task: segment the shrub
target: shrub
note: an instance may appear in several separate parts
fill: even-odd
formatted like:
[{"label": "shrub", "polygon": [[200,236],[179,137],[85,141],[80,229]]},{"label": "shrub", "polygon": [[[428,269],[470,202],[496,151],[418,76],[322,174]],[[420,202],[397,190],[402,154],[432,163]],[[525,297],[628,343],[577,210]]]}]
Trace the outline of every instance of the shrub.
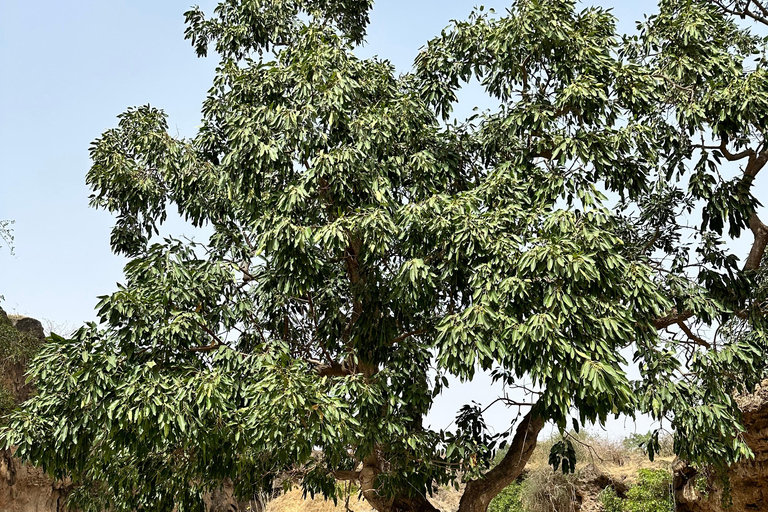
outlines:
[{"label": "shrub", "polygon": [[624,500],[618,496],[614,488],[612,487],[607,487],[601,492],[600,497],[605,512],[624,512]]},{"label": "shrub", "polygon": [[639,472],[639,482],[627,492],[627,497],[625,501],[627,505],[627,512],[668,512],[670,509],[670,501],[669,490],[670,476],[667,470],[640,469]]},{"label": "shrub", "polygon": [[614,489],[610,487],[605,489],[601,494],[601,500],[606,512],[669,512],[672,508],[672,498],[669,491],[670,475],[666,470],[640,469],[638,483],[630,489],[624,499],[618,497]]},{"label": "shrub", "polygon": [[521,496],[522,484],[519,482],[514,482],[499,493],[491,502],[488,508],[488,512],[526,512],[522,505]]}]

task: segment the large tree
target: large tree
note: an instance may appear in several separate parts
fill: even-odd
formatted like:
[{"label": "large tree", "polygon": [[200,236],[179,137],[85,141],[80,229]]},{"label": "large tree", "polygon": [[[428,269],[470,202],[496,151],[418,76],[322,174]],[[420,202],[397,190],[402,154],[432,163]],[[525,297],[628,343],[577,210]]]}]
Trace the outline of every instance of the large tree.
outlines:
[{"label": "large tree", "polygon": [[[122,510],[200,507],[202,494],[230,478],[241,496],[251,496],[285,473],[311,494],[335,495],[338,481],[354,481],[372,506],[381,512],[434,510],[426,498],[435,484],[467,482],[459,511],[484,512],[491,499],[521,473],[546,422],[565,428],[605,422],[610,415],[648,413],[675,432],[675,451],[695,463],[727,463],[748,455],[732,394],[751,389],[762,376],[766,351],[764,254],[768,230],[758,217],[757,178],[767,160],[768,84],[763,42],[735,23],[716,1],[665,0],[633,37],[619,38],[611,12],[597,8],[578,10],[573,0],[519,0],[502,16],[478,10],[425,45],[410,73],[398,74],[386,60],[357,58],[352,51],[364,38],[371,0],[226,0],[208,18],[196,9],[187,13],[187,36],[201,56],[213,47],[221,60],[194,139],[171,137],[163,111],[147,106],[130,109],[91,146],[93,204],[116,214],[112,248],[130,257],[122,287],[98,303],[101,324],[85,326],[71,339],[53,337],[31,367],[38,391],[1,435],[23,457],[80,486],[72,499],[82,507]],[[450,392],[447,376],[470,379],[479,371],[490,371],[513,392],[499,399],[510,408],[510,430],[490,435],[477,405],[464,405],[451,432],[434,431],[423,424],[436,395]],[[172,204],[191,223],[214,231],[205,245],[172,239],[150,243]],[[498,105],[463,121],[451,119],[458,88],[476,78]],[[572,451],[566,442],[553,447],[552,463],[572,469]],[[749,254],[735,254],[730,241],[751,230],[755,239]],[[497,466],[490,463],[503,442],[506,452]],[[629,380],[630,356],[641,378]]]}]

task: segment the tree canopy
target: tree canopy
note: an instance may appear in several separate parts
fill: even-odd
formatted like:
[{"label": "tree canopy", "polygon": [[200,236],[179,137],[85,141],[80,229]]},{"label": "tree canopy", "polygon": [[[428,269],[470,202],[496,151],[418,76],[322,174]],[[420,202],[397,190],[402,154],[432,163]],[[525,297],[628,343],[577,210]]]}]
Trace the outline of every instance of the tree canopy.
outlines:
[{"label": "tree canopy", "polygon": [[[378,511],[434,511],[427,499],[433,485],[467,481],[460,512],[484,512],[491,499],[520,474],[546,422],[565,428],[604,423],[611,415],[647,413],[675,433],[675,452],[694,463],[726,464],[748,455],[733,394],[754,389],[765,368],[766,226],[759,218],[756,179],[768,160],[768,85],[765,41],[735,20],[757,2],[667,0],[630,35],[622,36],[609,9],[579,8],[574,0],[518,0],[504,14],[478,9],[424,45],[411,71],[400,75],[387,60],[357,58],[352,50],[364,40],[371,0],[225,0],[209,18],[196,8],[186,13],[188,38],[201,57],[213,48],[221,61],[202,109],[202,124],[195,138],[173,137],[163,110],[147,105],[128,109],[91,147],[92,205],[115,214],[112,249],[130,257],[122,286],[98,301],[99,325],[85,325],[70,340],[53,336],[30,367],[39,394],[23,405],[0,435],[20,456],[77,485],[72,502],[85,509],[199,509],[204,494],[230,478],[240,496],[251,496],[286,474],[309,493],[335,497],[337,480],[353,481]],[[499,397],[510,409],[510,430],[492,435],[475,403],[459,408],[455,430],[438,432],[423,425],[436,395],[450,392],[447,376],[469,379],[485,370],[525,398]],[[497,106],[464,120],[452,117],[459,87],[476,78]],[[193,225],[212,227],[207,243],[155,237],[171,206]],[[567,471],[573,467],[572,446],[555,444],[550,461]],[[750,253],[735,254],[731,240],[753,235]],[[627,377],[629,364],[639,367],[640,379]],[[503,446],[507,453],[495,467],[490,462]]]}]

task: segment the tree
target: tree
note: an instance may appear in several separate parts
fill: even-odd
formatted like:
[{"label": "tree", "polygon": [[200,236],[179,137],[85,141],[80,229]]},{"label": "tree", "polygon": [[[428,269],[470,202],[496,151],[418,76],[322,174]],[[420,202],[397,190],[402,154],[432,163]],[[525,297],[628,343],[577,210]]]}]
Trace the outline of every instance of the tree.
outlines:
[{"label": "tree", "polygon": [[[520,475],[546,422],[565,428],[605,422],[610,415],[648,413],[675,431],[675,452],[695,463],[728,463],[748,455],[732,394],[753,388],[762,376],[766,352],[764,252],[768,235],[759,217],[754,182],[768,158],[765,136],[768,98],[763,42],[737,25],[721,7],[701,0],[664,0],[635,36],[619,38],[611,12],[597,8],[578,10],[572,0],[520,0],[502,17],[481,9],[445,30],[422,50],[412,72],[398,76],[388,61],[356,58],[351,50],[363,40],[371,2],[364,0],[297,0],[242,2],[222,2],[210,19],[195,9],[187,13],[187,34],[200,56],[212,45],[221,59],[196,138],[171,137],[163,111],[149,106],[128,109],[91,147],[93,204],[116,214],[112,248],[132,258],[125,268],[126,283],[97,304],[102,325],[86,325],[69,340],[53,336],[30,368],[40,393],[15,414],[2,436],[22,457],[78,484],[73,501],[86,509],[199,509],[202,494],[231,478],[239,495],[249,496],[286,473],[309,493],[335,497],[337,480],[356,482],[369,503],[379,511],[434,511],[427,499],[433,485],[467,481],[460,512],[484,512],[493,497]],[[422,424],[435,396],[449,391],[447,375],[470,380],[478,370],[490,371],[509,388],[525,389],[524,399],[500,398],[510,409],[510,431],[491,435],[476,404],[461,407],[454,432],[433,431]],[[170,239],[150,243],[171,204],[191,223],[214,228],[206,245]],[[461,122],[450,120],[457,89],[475,76],[499,105]],[[755,242],[743,265],[727,244],[749,228]],[[554,445],[550,459],[556,467],[573,470],[573,447],[566,441]],[[628,354],[642,373],[635,383],[626,376]],[[658,446],[658,431],[649,443],[651,457]],[[494,467],[490,463],[500,448],[506,453]]]},{"label": "tree", "polygon": [[13,230],[10,226],[15,222],[11,220],[0,220],[0,239],[9,249],[12,254],[14,249],[13,244],[14,237],[13,236]]}]

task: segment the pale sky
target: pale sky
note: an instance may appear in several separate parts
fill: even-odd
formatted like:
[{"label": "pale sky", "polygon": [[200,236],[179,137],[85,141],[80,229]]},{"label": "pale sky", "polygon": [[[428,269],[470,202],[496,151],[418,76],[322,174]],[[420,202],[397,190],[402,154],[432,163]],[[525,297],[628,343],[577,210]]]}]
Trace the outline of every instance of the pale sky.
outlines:
[{"label": "pale sky", "polygon": [[[89,167],[88,147],[105,130],[116,126],[116,116],[128,107],[148,103],[166,110],[172,130],[182,136],[193,136],[200,119],[200,107],[213,76],[216,58],[198,59],[189,43],[183,39],[183,12],[189,8],[191,0],[0,0],[0,219],[14,219],[15,255],[10,255],[5,247],[0,248],[0,306],[9,312],[33,316],[64,330],[95,319],[96,296],[110,294],[121,280],[124,260],[110,252],[109,240],[112,218],[108,213],[89,208],[84,176]],[[366,45],[355,53],[361,56],[377,55],[390,60],[402,71],[407,71],[421,46],[454,19],[463,19],[478,2],[470,0],[378,0],[373,12]],[[448,426],[460,405],[473,400],[486,404],[496,396],[485,377],[470,385],[456,386],[437,401],[431,420],[436,428]],[[636,20],[657,10],[652,0],[584,2],[613,8],[623,32],[633,32]],[[487,420],[499,430],[508,427],[511,412],[501,408],[488,411]],[[174,220],[163,230],[176,236],[193,231],[182,223]],[[478,92],[470,90],[462,95],[469,105],[481,101]],[[503,11],[511,2],[494,0],[482,4]],[[203,0],[199,3],[205,12],[212,12],[214,0]],[[609,428],[618,435],[624,428],[622,421]],[[637,427],[642,433],[649,429],[646,421]]]}]

